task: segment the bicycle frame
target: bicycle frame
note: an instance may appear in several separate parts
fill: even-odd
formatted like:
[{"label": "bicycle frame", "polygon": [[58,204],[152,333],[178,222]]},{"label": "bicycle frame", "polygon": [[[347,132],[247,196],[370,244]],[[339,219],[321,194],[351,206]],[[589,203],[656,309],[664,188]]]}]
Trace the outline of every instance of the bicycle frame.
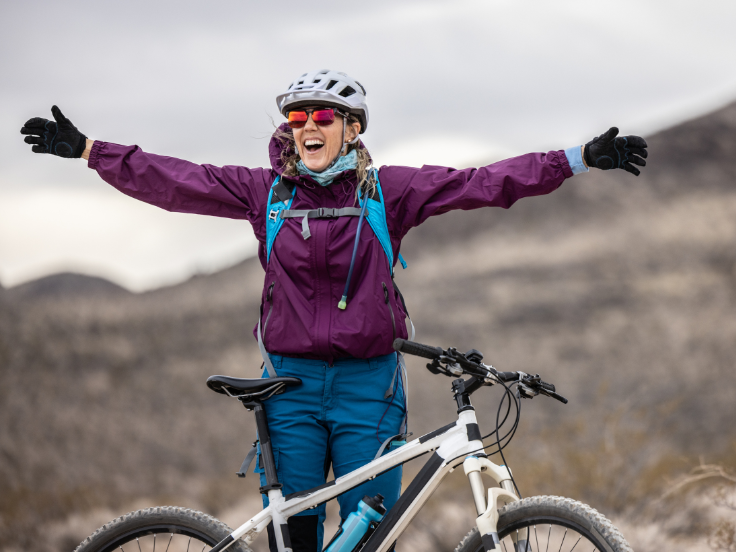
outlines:
[{"label": "bicycle frame", "polygon": [[[268,490],[269,506],[235,530],[213,548],[211,552],[218,552],[227,548],[236,540],[242,537],[248,546],[272,522],[279,552],[291,552],[287,519],[298,513],[315,507],[393,468],[429,452],[433,453],[420,471],[366,542],[361,552],[387,552],[446,476],[462,463],[469,479],[478,515],[477,522],[486,550],[494,549],[498,543],[497,527],[499,502],[507,503],[519,499],[514,492],[509,470],[504,466],[499,466],[486,459],[474,409],[468,402],[459,413],[457,421],[413,440],[354,471],[318,487],[284,496],[279,488]],[[501,488],[489,488],[487,503],[481,472],[490,476]],[[519,535],[519,545],[523,542],[524,535]]]}]

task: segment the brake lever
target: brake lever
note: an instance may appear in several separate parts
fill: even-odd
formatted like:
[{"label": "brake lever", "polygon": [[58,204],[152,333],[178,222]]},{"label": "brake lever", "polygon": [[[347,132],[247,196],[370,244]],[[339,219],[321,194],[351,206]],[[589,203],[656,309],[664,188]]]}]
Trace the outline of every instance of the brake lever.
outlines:
[{"label": "brake lever", "polygon": [[444,370],[447,375],[458,377],[462,376],[464,372],[461,365],[461,359],[465,360],[463,356],[457,354],[457,350],[454,348],[448,348],[445,354],[441,355],[436,361],[440,364],[445,364],[440,368]]},{"label": "brake lever", "polygon": [[445,374],[446,372],[439,362],[438,359],[434,359],[431,363],[427,363],[426,368],[433,374],[437,375],[441,374]]},{"label": "brake lever", "polygon": [[446,358],[444,355],[426,364],[426,368],[432,373],[437,375],[441,374],[450,377],[457,377],[462,376],[464,372],[454,360]]},{"label": "brake lever", "polygon": [[539,391],[527,385],[521,381],[519,381],[517,388],[520,397],[523,398],[531,399],[539,394]]}]

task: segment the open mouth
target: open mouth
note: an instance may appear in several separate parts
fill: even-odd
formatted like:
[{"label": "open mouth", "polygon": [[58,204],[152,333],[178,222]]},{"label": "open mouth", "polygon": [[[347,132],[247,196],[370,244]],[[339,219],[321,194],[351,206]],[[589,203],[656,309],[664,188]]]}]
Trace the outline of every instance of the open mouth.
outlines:
[{"label": "open mouth", "polygon": [[324,146],[324,142],[319,139],[309,139],[304,142],[305,149],[311,153],[316,152]]}]

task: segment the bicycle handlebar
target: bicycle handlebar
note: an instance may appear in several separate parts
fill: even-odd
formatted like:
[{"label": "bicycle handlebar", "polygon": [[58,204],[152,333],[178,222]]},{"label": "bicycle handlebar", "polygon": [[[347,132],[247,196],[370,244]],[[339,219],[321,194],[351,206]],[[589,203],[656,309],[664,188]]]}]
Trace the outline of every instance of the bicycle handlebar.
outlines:
[{"label": "bicycle handlebar", "polygon": [[[569,400],[556,393],[555,385],[544,382],[539,376],[533,376],[520,372],[498,372],[492,367],[481,364],[482,355],[476,351],[469,352],[468,356],[453,349],[445,350],[441,348],[397,338],[393,343],[394,350],[432,360],[434,363],[426,365],[434,374],[443,371],[446,375],[455,376],[465,373],[485,381],[486,384],[493,385],[485,376],[490,375],[503,382],[519,382],[519,388],[532,389],[533,395],[523,394],[528,398],[537,394],[542,394],[566,404]],[[448,369],[438,370],[440,363],[453,364],[462,371]]]}]

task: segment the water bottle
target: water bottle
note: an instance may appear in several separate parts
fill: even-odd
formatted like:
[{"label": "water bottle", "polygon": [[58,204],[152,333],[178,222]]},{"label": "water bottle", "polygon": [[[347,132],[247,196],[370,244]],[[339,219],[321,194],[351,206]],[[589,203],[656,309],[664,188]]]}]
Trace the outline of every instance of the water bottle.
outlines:
[{"label": "water bottle", "polygon": [[386,510],[382,503],[384,498],[380,493],[373,497],[365,496],[359,502],[357,511],[351,513],[342,525],[324,552],[352,552],[365,538],[370,527],[374,529],[386,512]]}]

